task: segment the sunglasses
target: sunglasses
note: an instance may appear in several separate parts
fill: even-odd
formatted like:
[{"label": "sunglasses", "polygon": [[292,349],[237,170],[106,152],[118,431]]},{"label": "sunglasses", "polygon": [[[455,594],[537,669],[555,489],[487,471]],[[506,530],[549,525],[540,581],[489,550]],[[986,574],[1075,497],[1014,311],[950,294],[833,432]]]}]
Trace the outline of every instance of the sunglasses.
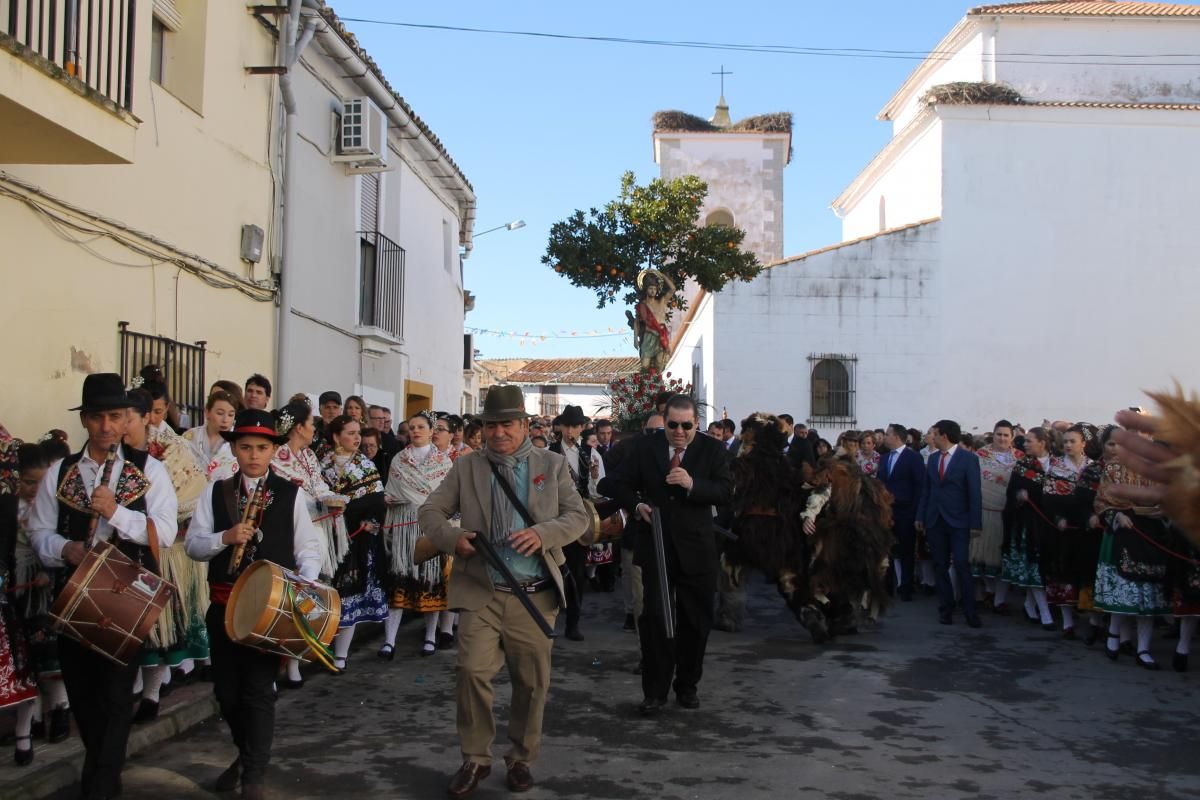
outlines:
[{"label": "sunglasses", "polygon": [[643,434],[647,435],[661,432],[665,429],[661,427],[648,427],[643,429]]},{"label": "sunglasses", "polygon": [[690,431],[694,427],[694,423],[689,421],[680,422],[678,421],[668,421],[666,426],[672,430],[675,430],[681,428],[685,431]]}]

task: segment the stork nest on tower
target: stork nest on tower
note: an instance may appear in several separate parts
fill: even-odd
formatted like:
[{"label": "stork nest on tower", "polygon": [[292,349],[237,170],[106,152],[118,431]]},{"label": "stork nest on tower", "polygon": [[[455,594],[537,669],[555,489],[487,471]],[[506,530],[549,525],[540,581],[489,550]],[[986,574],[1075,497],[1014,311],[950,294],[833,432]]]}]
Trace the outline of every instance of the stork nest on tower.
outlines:
[{"label": "stork nest on tower", "polygon": [[1022,96],[1015,90],[1003,84],[987,82],[952,82],[931,87],[921,98],[922,102],[928,105],[1018,105],[1025,102]]}]

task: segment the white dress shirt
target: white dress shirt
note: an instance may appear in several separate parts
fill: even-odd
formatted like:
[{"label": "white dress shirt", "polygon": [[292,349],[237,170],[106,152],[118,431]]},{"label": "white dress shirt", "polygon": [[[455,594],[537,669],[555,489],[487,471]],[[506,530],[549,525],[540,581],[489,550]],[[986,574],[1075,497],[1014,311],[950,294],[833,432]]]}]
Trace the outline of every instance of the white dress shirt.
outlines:
[{"label": "white dress shirt", "polygon": [[890,477],[902,453],[906,448],[905,444],[900,447],[890,452],[887,457],[887,468],[886,473],[887,477]]},{"label": "white dress shirt", "polygon": [[[160,546],[164,550],[170,547],[176,538],[178,501],[170,477],[162,463],[148,456],[144,474],[150,485],[145,496],[146,513],[135,511],[119,505],[109,521],[100,516],[95,533],[96,541],[106,541],[115,536],[147,547],[147,516],[153,519]],[[69,540],[58,533],[59,504],[57,498],[59,472],[63,462],[61,458],[52,464],[43,478],[29,518],[29,533],[32,546],[42,564],[47,567],[63,567],[62,550]],[[83,456],[76,464],[89,499],[102,478],[102,465],[89,456],[85,445]],[[123,448],[119,446],[108,486],[115,491],[125,463]]]},{"label": "white dress shirt", "polygon": [[[950,448],[938,457],[944,458],[944,469],[948,469],[954,454],[958,448],[958,444],[952,444]],[[943,468],[941,462],[939,465],[939,475]]]},{"label": "white dress shirt", "polygon": [[[214,531],[213,502],[214,482],[206,487],[199,500],[185,539],[185,552],[194,560],[208,562],[228,546],[221,540],[225,531]],[[318,578],[322,559],[318,532],[313,524],[306,504],[304,491],[298,490],[295,497],[293,513],[293,547],[297,573],[306,579],[314,580]],[[249,496],[262,478],[252,478],[242,475],[243,486]]]}]

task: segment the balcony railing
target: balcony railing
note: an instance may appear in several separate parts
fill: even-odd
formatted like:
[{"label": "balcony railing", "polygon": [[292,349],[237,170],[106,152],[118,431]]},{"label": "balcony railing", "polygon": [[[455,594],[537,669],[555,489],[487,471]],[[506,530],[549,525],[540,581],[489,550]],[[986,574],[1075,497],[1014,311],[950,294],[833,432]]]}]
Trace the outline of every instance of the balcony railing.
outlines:
[{"label": "balcony railing", "polygon": [[169,395],[180,409],[187,412],[193,425],[203,421],[207,388],[205,377],[206,341],[200,341],[190,344],[155,335],[136,332],[129,329],[129,323],[122,321],[118,323],[120,343],[120,374],[128,386],[144,367],[153,363],[159,367],[166,381]]},{"label": "balcony railing", "polygon": [[405,250],[384,235],[371,231],[359,232],[360,242],[360,301],[359,322],[361,326],[378,328],[399,339],[403,339],[403,304],[405,257]]},{"label": "balcony railing", "polygon": [[70,77],[78,80],[126,111],[132,111],[136,0],[0,0],[0,34],[59,67]]}]

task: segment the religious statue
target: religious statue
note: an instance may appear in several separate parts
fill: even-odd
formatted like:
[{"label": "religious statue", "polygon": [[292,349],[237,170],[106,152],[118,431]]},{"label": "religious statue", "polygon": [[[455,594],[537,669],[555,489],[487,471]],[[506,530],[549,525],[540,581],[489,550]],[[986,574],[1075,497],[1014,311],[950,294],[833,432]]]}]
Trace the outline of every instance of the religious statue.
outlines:
[{"label": "religious statue", "polygon": [[668,277],[658,270],[649,268],[642,270],[635,279],[639,298],[635,308],[636,314],[627,310],[626,315],[633,332],[640,359],[640,370],[645,373],[652,369],[660,373],[664,371],[670,356],[670,334],[667,324],[668,304],[675,291],[675,287]]}]

